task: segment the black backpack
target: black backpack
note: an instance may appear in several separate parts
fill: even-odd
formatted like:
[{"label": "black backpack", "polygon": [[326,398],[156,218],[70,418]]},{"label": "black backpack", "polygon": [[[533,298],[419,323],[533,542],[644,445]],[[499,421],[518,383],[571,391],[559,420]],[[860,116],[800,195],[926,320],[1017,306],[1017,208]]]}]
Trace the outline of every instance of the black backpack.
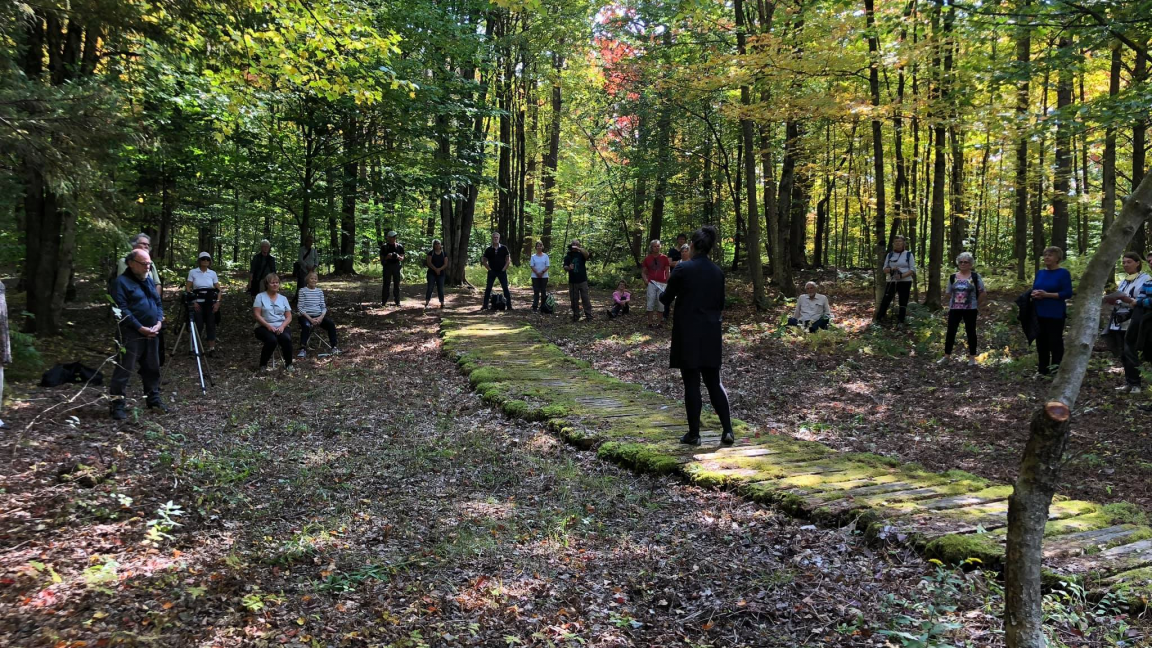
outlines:
[{"label": "black backpack", "polygon": [[492,296],[491,301],[492,309],[500,311],[506,310],[507,304],[502,294],[498,293]]},{"label": "black backpack", "polygon": [[556,306],[556,299],[552,293],[546,293],[540,305],[540,312],[544,314],[553,314]]}]

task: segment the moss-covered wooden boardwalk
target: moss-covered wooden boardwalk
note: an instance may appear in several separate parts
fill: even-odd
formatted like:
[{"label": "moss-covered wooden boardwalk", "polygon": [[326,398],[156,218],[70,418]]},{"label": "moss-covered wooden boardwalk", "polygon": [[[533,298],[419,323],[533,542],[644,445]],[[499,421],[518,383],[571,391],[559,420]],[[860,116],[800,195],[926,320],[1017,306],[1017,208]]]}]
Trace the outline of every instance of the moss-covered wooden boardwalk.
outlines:
[{"label": "moss-covered wooden boardwalk", "polygon": [[[963,472],[932,473],[914,465],[871,454],[838,453],[823,445],[754,430],[736,421],[736,446],[720,447],[718,421],[705,419],[701,447],[684,446],[677,441],[686,430],[682,403],[602,374],[549,343],[531,324],[510,314],[445,311],[441,326],[445,351],[453,356],[479,394],[511,416],[543,422],[566,441],[645,474],[677,474],[701,486],[736,490],[745,496],[826,525],[853,524],[874,539],[910,544],[928,557],[954,564],[973,559],[992,569],[1003,563],[1009,487]],[[1140,606],[1152,599],[1152,528],[1138,523],[1144,516],[1129,505],[1108,505],[1057,498],[1051,509],[1045,548],[1046,571],[1052,580],[1078,581],[1092,590],[1112,589]]]}]

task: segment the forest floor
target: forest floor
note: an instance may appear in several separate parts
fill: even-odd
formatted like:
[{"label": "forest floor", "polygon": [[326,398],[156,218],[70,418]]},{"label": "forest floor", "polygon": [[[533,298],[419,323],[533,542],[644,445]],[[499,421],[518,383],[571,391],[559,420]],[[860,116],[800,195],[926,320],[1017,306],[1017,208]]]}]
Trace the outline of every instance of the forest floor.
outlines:
[{"label": "forest floor", "polygon": [[[123,644],[384,646],[521,645],[655,646],[871,646],[902,645],[889,631],[942,622],[940,645],[999,646],[1000,587],[987,574],[937,568],[904,549],[872,546],[845,531],[818,529],[727,493],[690,488],[674,479],[641,478],[560,443],[538,425],[511,420],[481,403],[439,348],[437,313],[421,313],[419,299],[407,298],[402,309],[379,308],[376,282],[327,282],[345,354],[297,361],[295,374],[255,373],[257,347],[242,300],[228,300],[210,395],[200,396],[190,358],[177,354],[164,369],[171,415],[136,409],[126,423],[114,424],[95,389],[17,387],[17,403],[4,414],[10,428],[0,446],[0,645],[85,647]],[[869,378],[852,374],[787,385],[785,376],[764,376],[757,393],[735,376],[768,374],[775,363],[807,362],[807,375],[849,364],[834,352],[797,360],[802,344],[772,337],[767,327],[754,344],[734,349],[727,376],[738,415],[829,443],[922,461],[887,425],[877,449],[848,442],[878,434]],[[631,319],[573,325],[558,314],[540,326],[568,349],[618,376],[675,396],[675,375],[664,367],[665,342]],[[1106,605],[1086,603],[1070,591],[1068,600],[1052,599],[1050,622],[1055,636],[1068,646],[1136,645],[1148,635],[1148,625]],[[102,363],[112,330],[103,306],[70,309],[74,334],[53,350],[54,359]],[[805,411],[835,418],[851,405],[863,416],[839,442],[835,426],[801,428]],[[729,322],[738,329],[759,326],[735,308]],[[956,465],[942,449],[934,461],[980,473],[989,466]],[[958,387],[942,379],[940,388],[955,402]],[[873,364],[858,352],[854,373]],[[772,418],[768,398],[787,405]],[[532,317],[517,310],[499,317]]]},{"label": "forest floor", "polygon": [[[780,303],[769,313],[755,313],[749,285],[729,281],[730,307],[725,314],[725,363],[723,378],[736,416],[755,426],[822,443],[839,450],[870,452],[917,463],[933,471],[959,469],[1009,484],[1015,479],[1034,407],[1051,381],[1036,377],[1036,353],[1026,342],[1016,320],[1015,292],[991,292],[978,321],[978,367],[967,367],[962,330],[954,361],[942,366],[935,363],[943,354],[944,316],[912,304],[907,328],[871,327],[872,305],[869,289],[862,286],[864,275],[850,276],[830,271],[800,278],[818,281],[831,300],[836,330],[812,335],[782,326],[793,305]],[[1113,390],[1124,382],[1119,364],[1100,344],[1095,353],[1079,399],[1060,491],[1063,495],[1105,503],[1130,502],[1152,513],[1152,414],[1136,407],[1152,401],[1147,390],[1143,395],[1119,395]],[[634,299],[640,307],[621,319],[606,319],[611,290],[592,290],[599,321],[573,323],[569,317],[566,283],[555,286],[565,316],[533,320],[552,342],[603,372],[681,400],[683,396],[678,373],[652,369],[667,367],[669,328],[653,330],[646,327],[642,285],[636,281]]]}]

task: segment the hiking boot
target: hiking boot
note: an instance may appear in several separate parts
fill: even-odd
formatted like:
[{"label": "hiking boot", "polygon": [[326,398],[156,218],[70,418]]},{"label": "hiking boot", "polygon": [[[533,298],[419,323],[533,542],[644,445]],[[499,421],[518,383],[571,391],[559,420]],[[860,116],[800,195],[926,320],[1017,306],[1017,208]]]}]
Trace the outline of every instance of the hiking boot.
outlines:
[{"label": "hiking boot", "polygon": [[127,420],[127,414],[123,398],[119,398],[112,401],[110,408],[110,415],[113,420]]},{"label": "hiking boot", "polygon": [[307,350],[305,349],[301,349],[297,355],[297,358],[306,358],[307,356]]},{"label": "hiking boot", "polygon": [[722,445],[730,445],[734,444],[734,434],[732,430],[727,430],[723,432],[720,441]]},{"label": "hiking boot", "polygon": [[700,445],[700,437],[698,432],[689,431],[689,432],[682,436],[680,440],[680,443],[692,445]]},{"label": "hiking boot", "polygon": [[169,413],[169,410],[159,397],[147,399],[146,404],[148,409],[158,409],[165,414]]}]

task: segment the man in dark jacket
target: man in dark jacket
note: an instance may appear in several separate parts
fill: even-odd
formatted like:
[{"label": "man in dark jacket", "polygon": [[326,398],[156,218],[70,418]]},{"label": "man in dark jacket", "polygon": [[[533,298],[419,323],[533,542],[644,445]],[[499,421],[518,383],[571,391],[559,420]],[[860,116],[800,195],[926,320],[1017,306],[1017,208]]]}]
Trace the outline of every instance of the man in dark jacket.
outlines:
[{"label": "man in dark jacket", "polygon": [[387,305],[390,294],[390,285],[394,285],[394,304],[399,307],[401,303],[400,286],[402,277],[401,267],[405,257],[405,248],[397,242],[398,232],[389,230],[386,235],[386,242],[380,245],[380,257],[382,265],[383,284],[382,291],[382,305]]},{"label": "man in dark jacket", "polygon": [[127,418],[124,402],[125,390],[133,369],[139,368],[148,407],[168,411],[160,398],[160,352],[158,334],[164,318],[160,296],[149,274],[152,264],[148,252],[136,249],[127,256],[128,271],[117,278],[113,285],[113,298],[120,312],[119,331],[123,350],[119,361],[115,367],[109,390],[111,398],[111,417],[121,421]]},{"label": "man in dark jacket", "polygon": [[700,415],[702,407],[700,384],[702,379],[707,389],[711,403],[722,425],[721,443],[727,445],[734,442],[728,397],[719,378],[722,361],[722,313],[725,303],[725,278],[722,270],[707,257],[715,242],[717,233],[714,227],[706,226],[693,233],[691,240],[691,259],[679,263],[669,277],[667,286],[658,299],[667,307],[675,303],[670,351],[670,368],[679,369],[684,383],[686,411],[689,429],[680,442],[696,445],[700,443]]},{"label": "man in dark jacket", "polygon": [[247,292],[253,296],[261,292],[261,281],[269,274],[276,273],[276,259],[270,254],[271,244],[267,239],[261,241],[260,246],[260,252],[254,256],[250,264],[250,279]]}]

